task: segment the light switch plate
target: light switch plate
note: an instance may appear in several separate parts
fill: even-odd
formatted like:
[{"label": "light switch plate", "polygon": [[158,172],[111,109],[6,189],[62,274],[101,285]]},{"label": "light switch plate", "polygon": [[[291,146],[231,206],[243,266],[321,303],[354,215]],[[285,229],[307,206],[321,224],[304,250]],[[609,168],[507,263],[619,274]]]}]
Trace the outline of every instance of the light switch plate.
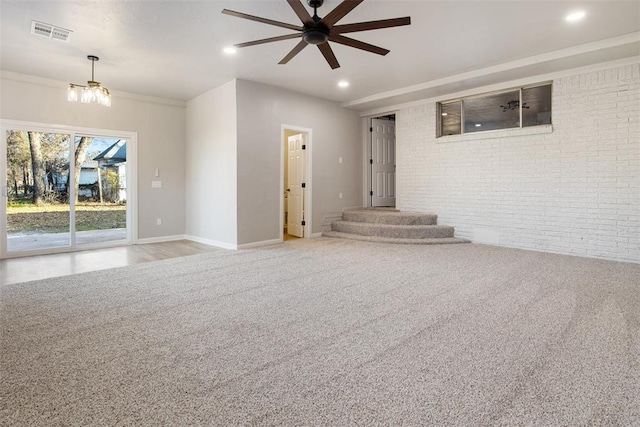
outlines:
[{"label": "light switch plate", "polygon": [[157,180],[153,180],[151,183],[151,187],[154,188],[162,188],[162,186],[161,181]]}]

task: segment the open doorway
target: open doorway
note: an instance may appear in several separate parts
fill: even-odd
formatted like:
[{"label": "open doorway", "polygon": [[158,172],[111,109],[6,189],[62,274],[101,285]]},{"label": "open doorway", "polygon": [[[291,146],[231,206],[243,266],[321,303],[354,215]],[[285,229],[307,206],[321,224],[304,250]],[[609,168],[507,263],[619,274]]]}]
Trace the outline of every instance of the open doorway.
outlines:
[{"label": "open doorway", "polygon": [[370,129],[370,144],[369,148],[370,156],[369,168],[370,176],[369,206],[374,207],[395,207],[396,201],[396,155],[395,122],[395,114],[385,115],[387,116],[376,117],[371,119]]},{"label": "open doorway", "polygon": [[282,134],[282,181],[281,226],[282,240],[289,240],[310,237],[310,205],[311,199],[310,176],[310,153],[311,129],[283,125]]}]

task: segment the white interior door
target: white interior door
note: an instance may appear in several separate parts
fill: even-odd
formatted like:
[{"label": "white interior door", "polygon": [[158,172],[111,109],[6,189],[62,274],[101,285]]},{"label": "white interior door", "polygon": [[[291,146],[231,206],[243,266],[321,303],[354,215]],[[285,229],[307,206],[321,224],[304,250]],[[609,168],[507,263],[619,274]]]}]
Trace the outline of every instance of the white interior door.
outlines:
[{"label": "white interior door", "polygon": [[372,119],[372,181],[372,195],[371,206],[395,206],[395,179],[396,175],[395,144],[395,121],[378,119]]},{"label": "white interior door", "polygon": [[288,137],[288,180],[287,184],[288,198],[288,209],[287,233],[294,236],[300,237],[304,237],[304,192],[305,188],[306,148],[306,135],[302,133]]}]

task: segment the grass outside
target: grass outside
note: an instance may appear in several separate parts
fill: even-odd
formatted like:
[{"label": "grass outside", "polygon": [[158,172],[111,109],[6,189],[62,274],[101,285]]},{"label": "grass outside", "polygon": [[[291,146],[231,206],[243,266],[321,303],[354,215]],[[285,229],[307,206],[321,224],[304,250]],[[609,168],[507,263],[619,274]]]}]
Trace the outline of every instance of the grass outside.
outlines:
[{"label": "grass outside", "polygon": [[[10,202],[7,206],[7,232],[30,232],[57,233],[69,231],[69,205],[56,203],[39,205],[21,202],[15,203]],[[91,203],[79,203],[76,207],[76,231],[83,231],[119,228],[126,228],[126,206],[122,205]]]}]

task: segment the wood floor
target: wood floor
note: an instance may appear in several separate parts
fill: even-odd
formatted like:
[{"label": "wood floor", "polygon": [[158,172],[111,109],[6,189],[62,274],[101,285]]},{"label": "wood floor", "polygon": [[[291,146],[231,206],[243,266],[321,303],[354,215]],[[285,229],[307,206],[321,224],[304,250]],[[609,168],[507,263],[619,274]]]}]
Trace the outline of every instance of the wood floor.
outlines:
[{"label": "wood floor", "polygon": [[0,286],[78,273],[131,265],[146,262],[192,255],[209,252],[223,250],[218,248],[186,240],[177,241],[117,247],[76,252],[25,257],[0,260]]}]

